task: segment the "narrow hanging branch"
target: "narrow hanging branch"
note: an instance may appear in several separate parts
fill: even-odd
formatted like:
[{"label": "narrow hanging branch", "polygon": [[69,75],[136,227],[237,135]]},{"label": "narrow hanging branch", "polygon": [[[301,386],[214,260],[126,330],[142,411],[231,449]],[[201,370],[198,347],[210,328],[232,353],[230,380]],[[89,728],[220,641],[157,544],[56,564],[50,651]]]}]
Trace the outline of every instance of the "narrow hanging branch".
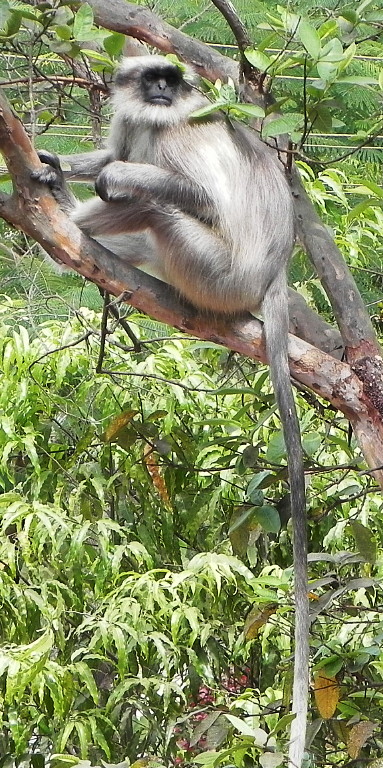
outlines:
[{"label": "narrow hanging branch", "polygon": [[[248,34],[248,32],[231,0],[212,0],[213,5],[219,10],[226,20],[235,37],[239,49],[240,57],[239,80],[242,87],[245,84],[253,86],[257,92],[262,93],[263,73],[249,62],[245,55],[246,48],[252,47],[252,42]],[[247,94],[247,88],[243,93]]]}]

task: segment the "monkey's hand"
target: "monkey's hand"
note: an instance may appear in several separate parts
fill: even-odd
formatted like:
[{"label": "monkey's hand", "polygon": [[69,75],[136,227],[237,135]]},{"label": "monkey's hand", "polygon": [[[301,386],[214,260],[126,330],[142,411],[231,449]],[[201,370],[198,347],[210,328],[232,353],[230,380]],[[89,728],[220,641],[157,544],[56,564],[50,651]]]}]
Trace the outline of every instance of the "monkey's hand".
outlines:
[{"label": "monkey's hand", "polygon": [[149,205],[162,207],[168,205],[198,218],[204,217],[205,221],[210,222],[214,213],[214,202],[208,197],[206,192],[198,183],[188,179],[185,175],[171,170],[147,163],[137,163],[114,161],[105,166],[100,173],[96,182],[96,192],[105,202],[122,201],[127,203],[131,201],[137,202],[139,201]]},{"label": "monkey's hand", "polygon": [[136,163],[131,163],[120,161],[113,161],[104,167],[97,178],[95,185],[96,192],[104,201],[109,202],[124,200],[128,201],[133,198],[136,200],[138,196],[150,197],[150,192],[147,187],[147,170],[153,168],[158,171],[154,166]]},{"label": "monkey's hand", "polygon": [[43,165],[41,169],[36,170],[31,173],[31,178],[38,182],[47,186],[51,190],[53,194],[58,190],[62,190],[64,179],[64,175],[60,163],[59,157],[55,154],[45,150],[37,151],[40,160]]},{"label": "monkey's hand", "polygon": [[132,187],[128,180],[130,176],[128,163],[121,161],[115,161],[110,163],[102,169],[96,180],[95,187],[96,192],[103,201],[110,202],[131,198]]},{"label": "monkey's hand", "polygon": [[43,165],[40,169],[36,170],[31,173],[31,178],[38,182],[47,186],[57,202],[66,213],[70,213],[76,205],[76,200],[66,183],[63,171],[61,167],[60,161],[58,156],[45,150],[38,151],[38,155]]}]

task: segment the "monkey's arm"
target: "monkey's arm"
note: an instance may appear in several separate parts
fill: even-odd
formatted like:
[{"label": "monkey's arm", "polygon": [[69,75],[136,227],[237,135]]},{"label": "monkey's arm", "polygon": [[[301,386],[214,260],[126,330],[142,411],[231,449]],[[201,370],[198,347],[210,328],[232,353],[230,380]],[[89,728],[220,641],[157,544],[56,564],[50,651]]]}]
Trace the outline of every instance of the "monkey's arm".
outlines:
[{"label": "monkey's arm", "polygon": [[109,149],[102,149],[100,150],[70,155],[59,155],[60,163],[64,173],[65,178],[74,181],[95,181],[95,180],[104,166],[113,160],[113,152]]},{"label": "monkey's arm", "polygon": [[108,164],[101,172],[96,181],[96,191],[101,198],[106,201],[115,201],[122,200],[126,197],[136,196],[149,199],[164,205],[169,204],[189,214],[202,218],[210,218],[214,216],[214,206],[213,202],[204,189],[183,175],[149,164],[115,161]]}]

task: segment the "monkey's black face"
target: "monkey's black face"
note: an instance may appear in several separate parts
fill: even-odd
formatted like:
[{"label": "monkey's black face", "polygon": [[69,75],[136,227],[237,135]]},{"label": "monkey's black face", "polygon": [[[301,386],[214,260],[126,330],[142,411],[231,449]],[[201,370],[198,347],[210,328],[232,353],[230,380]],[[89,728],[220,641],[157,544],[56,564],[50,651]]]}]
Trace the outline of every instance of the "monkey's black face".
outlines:
[{"label": "monkey's black face", "polygon": [[183,80],[180,72],[176,67],[170,66],[168,67],[154,67],[146,70],[142,73],[141,80],[141,86],[143,99],[146,103],[168,107],[172,105],[175,99],[180,92],[183,85],[186,85]]}]

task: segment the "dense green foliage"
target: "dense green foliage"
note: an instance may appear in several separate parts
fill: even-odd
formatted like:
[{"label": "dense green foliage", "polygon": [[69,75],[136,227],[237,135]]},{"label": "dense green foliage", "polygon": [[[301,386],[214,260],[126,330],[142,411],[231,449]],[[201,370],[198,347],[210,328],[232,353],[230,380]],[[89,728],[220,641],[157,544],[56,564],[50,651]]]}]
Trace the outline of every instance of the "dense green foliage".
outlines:
[{"label": "dense green foliage", "polygon": [[[289,692],[292,615],[291,546],[284,448],[265,372],[222,359],[222,353],[206,344],[172,338],[156,341],[155,337],[138,353],[124,351],[125,339],[117,329],[111,338],[101,374],[94,374],[100,346],[97,316],[84,309],[72,322],[44,322],[31,338],[10,304],[0,332],[1,364],[4,375],[1,397],[1,596],[2,750],[21,757],[35,735],[37,751],[63,753],[72,744],[83,758],[116,760],[153,752],[165,765],[171,756],[182,756],[190,742],[199,753],[205,735],[210,748],[224,744],[242,758],[264,752],[266,743],[283,751],[285,723],[271,705]],[[382,514],[377,496],[357,471],[361,464],[354,446],[347,445],[346,424],[330,413],[319,419],[314,407],[301,404],[307,462],[314,472],[309,488],[313,550],[312,589],[320,611],[332,602],[332,614],[326,621],[320,612],[312,642],[316,662],[342,674],[348,694],[339,705],[341,721],[361,711],[373,719],[379,710],[380,695],[358,698],[359,684],[368,675],[380,680],[378,654],[381,630],[376,601],[377,582],[368,575],[376,557],[375,539],[365,525],[371,517],[377,527]],[[221,713],[225,712],[246,715],[245,721],[231,720]],[[145,335],[139,317],[132,319],[132,329]],[[204,733],[198,714],[208,715]],[[268,620],[267,628],[258,636],[257,628]],[[233,741],[233,728],[243,736]]]},{"label": "dense green foliage", "polygon": [[[0,403],[0,768],[82,765],[187,766],[191,764],[276,768],[284,762],[290,717],[293,617],[291,526],[285,448],[267,370],[211,344],[185,338],[137,314],[126,314],[134,344],[117,321],[108,320],[105,349],[99,292],[76,276],[54,274],[27,238],[4,227],[1,244]],[[382,12],[377,2],[338,4],[301,1],[293,13],[271,3],[242,0],[236,4],[256,44],[249,56],[273,76],[273,90],[285,115],[268,121],[267,137],[286,129],[296,141],[300,169],[310,194],[336,238],[379,325],[381,320],[383,196],[377,171],[381,139]],[[311,652],[316,691],[309,734],[310,766],[370,765],[381,768],[383,755],[382,706],[383,667],[381,598],[383,515],[381,498],[343,416],[305,390],[297,395],[307,474],[310,539]],[[124,36],[95,28],[90,7],[61,2],[55,11],[43,4],[0,0],[1,74],[9,83],[7,94],[40,146],[67,153],[99,143],[105,114],[104,87],[121,53]],[[189,34],[227,46],[234,41],[219,13],[199,0],[160,0],[155,9]],[[298,247],[290,279],[328,320],[332,320],[329,302]],[[209,88],[222,109],[243,120],[246,110],[234,101],[232,88],[217,83]],[[90,95],[78,82],[84,75],[101,87]],[[4,172],[2,189],[10,184]]]}]

